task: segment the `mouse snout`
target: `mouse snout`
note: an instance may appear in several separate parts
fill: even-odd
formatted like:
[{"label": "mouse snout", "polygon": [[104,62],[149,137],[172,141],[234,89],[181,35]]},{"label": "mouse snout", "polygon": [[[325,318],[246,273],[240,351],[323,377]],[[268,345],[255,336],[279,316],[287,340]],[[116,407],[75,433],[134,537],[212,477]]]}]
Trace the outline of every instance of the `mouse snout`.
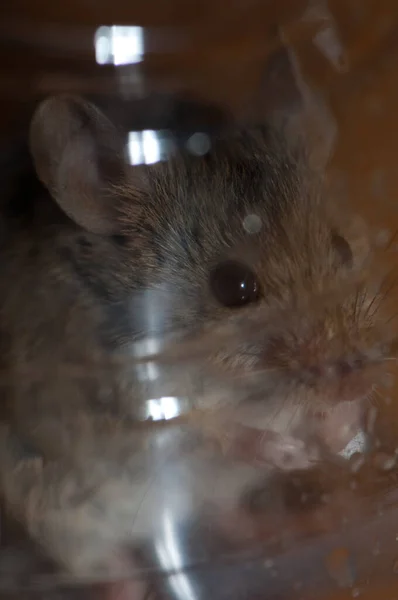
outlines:
[{"label": "mouse snout", "polygon": [[329,398],[334,401],[343,402],[350,402],[366,396],[372,388],[377,377],[375,370],[380,367],[371,364],[359,354],[357,356],[343,357],[332,360],[320,360],[316,363],[301,363],[299,370],[295,374],[297,379],[309,389],[321,393],[324,398]]},{"label": "mouse snout", "polygon": [[327,403],[348,402],[366,397],[380,377],[383,365],[380,360],[373,360],[371,356],[360,339],[348,339],[344,332],[335,331],[332,336],[329,331],[322,327],[311,330],[308,326],[305,330],[297,328],[292,335],[285,335],[273,340],[267,348],[263,358],[264,362],[276,368],[280,374],[297,383],[304,394],[308,393],[312,397],[316,397]]},{"label": "mouse snout", "polygon": [[312,364],[302,365],[300,370],[296,375],[300,381],[310,388],[315,389],[322,387],[323,391],[334,390],[334,394],[342,401],[350,401],[354,398],[365,394],[369,384],[368,379],[364,371],[365,365],[364,361],[360,358],[343,358],[333,361],[323,362],[321,361],[316,364]]},{"label": "mouse snout", "polygon": [[321,378],[324,379],[345,378],[364,367],[364,360],[360,357],[353,358],[355,359],[344,358],[331,362],[315,364],[306,366],[303,367],[303,372],[307,375],[308,379],[317,379]]}]

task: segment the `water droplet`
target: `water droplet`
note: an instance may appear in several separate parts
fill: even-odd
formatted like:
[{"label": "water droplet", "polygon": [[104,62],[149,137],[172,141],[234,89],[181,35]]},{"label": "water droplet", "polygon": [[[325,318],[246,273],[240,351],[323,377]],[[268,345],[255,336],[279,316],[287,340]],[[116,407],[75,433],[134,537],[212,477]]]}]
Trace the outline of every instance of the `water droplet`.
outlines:
[{"label": "water droplet", "polygon": [[272,569],[271,571],[270,569],[270,576],[274,578],[277,577],[278,573],[276,569]]},{"label": "water droplet", "polygon": [[351,593],[352,597],[355,598],[359,597],[360,593],[360,592],[359,588],[353,588],[352,592]]},{"label": "water droplet", "polygon": [[262,221],[260,217],[258,215],[254,214],[249,214],[244,218],[243,222],[243,226],[247,233],[252,234],[258,233],[261,230],[262,226]]},{"label": "water droplet", "polygon": [[188,140],[186,144],[188,150],[193,154],[197,156],[202,156],[206,154],[210,150],[211,144],[209,136],[205,133],[197,132],[192,135]]},{"label": "water droplet", "polygon": [[390,235],[391,237],[390,231],[387,229],[380,229],[375,238],[375,242],[377,246],[385,246],[388,242],[390,239]]},{"label": "water droplet", "polygon": [[298,591],[302,589],[303,585],[304,584],[300,581],[296,581],[293,585],[293,589],[296,591]]},{"label": "water droplet", "polygon": [[392,374],[388,373],[387,373],[383,375],[382,381],[382,385],[386,387],[386,388],[390,388],[393,387],[394,383],[394,378]]},{"label": "water droplet", "polygon": [[268,569],[271,569],[274,565],[274,561],[271,559],[266,559],[264,562],[264,567]]},{"label": "water droplet", "polygon": [[350,484],[350,489],[353,490],[357,489],[357,482],[355,481],[351,481]]},{"label": "water droplet", "polygon": [[393,572],[396,574],[398,574],[398,559],[396,559],[393,565]]},{"label": "water droplet", "polygon": [[378,556],[381,553],[380,544],[379,542],[376,542],[372,551],[372,553],[374,556]]}]

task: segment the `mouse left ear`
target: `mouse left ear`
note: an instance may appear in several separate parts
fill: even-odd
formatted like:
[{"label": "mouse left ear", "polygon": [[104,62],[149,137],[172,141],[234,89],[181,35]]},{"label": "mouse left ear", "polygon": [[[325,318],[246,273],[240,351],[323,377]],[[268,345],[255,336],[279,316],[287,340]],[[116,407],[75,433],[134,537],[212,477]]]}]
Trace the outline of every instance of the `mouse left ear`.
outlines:
[{"label": "mouse left ear", "polygon": [[261,79],[259,99],[260,106],[259,111],[267,121],[283,129],[288,141],[292,146],[299,145],[305,148],[307,155],[312,167],[323,169],[328,161],[334,149],[337,130],[336,123],[328,107],[324,98],[313,90],[303,76],[297,56],[293,49],[284,39],[282,33],[279,33],[280,45],[276,51],[269,57]]},{"label": "mouse left ear", "polygon": [[123,182],[126,166],[123,140],[111,122],[94,106],[78,97],[64,95],[49,98],[40,104],[33,117],[30,129],[30,148],[38,176],[48,189],[55,200],[68,216],[74,220],[77,224],[93,233],[108,235],[118,232],[116,209],[118,200],[117,195],[113,190],[115,185],[119,185]]}]

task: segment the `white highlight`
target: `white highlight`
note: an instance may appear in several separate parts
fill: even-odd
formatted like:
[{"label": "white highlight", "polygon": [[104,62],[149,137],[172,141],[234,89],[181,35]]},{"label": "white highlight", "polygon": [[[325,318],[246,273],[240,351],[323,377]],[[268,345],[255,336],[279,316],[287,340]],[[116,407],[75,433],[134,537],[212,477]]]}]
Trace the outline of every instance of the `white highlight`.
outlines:
[{"label": "white highlight", "polygon": [[[156,543],[156,550],[160,561],[164,569],[170,571],[170,570],[177,571],[183,568],[183,563],[180,549],[178,545],[178,536],[174,526],[173,519],[166,511],[163,516],[163,526],[162,530],[163,536],[162,542]],[[198,600],[187,575],[180,573],[170,576],[169,582],[173,588],[177,598],[180,600]]]},{"label": "white highlight", "polygon": [[132,165],[147,164],[153,164],[160,161],[162,158],[162,146],[161,139],[157,131],[149,130],[145,130],[141,132],[133,131],[128,134],[128,150],[129,160]]},{"label": "white highlight", "polygon": [[151,130],[145,130],[142,135],[143,145],[143,151],[145,164],[151,164],[155,163],[159,161],[161,157],[161,146],[160,141],[156,132]]},{"label": "white highlight", "polygon": [[144,48],[144,28],[137,26],[119,26],[114,25],[110,26],[101,26],[96,31],[94,40],[96,60],[97,64],[113,64],[116,66],[139,63],[143,60]]},{"label": "white highlight", "polygon": [[147,400],[147,417],[155,421],[164,420],[168,420],[172,419],[176,417],[180,414],[179,403],[177,398],[173,397],[160,397],[162,398]]}]

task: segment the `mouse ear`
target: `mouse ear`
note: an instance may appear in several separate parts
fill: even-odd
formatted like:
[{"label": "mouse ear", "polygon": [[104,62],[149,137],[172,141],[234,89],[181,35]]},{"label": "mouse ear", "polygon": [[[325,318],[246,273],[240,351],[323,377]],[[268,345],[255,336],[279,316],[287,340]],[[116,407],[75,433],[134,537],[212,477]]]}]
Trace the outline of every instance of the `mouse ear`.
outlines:
[{"label": "mouse ear", "polygon": [[40,104],[33,117],[30,130],[30,147],[38,176],[50,192],[63,211],[79,225],[94,233],[106,235],[117,233],[117,225],[116,210],[117,196],[112,190],[112,185],[121,183],[125,174],[124,144],[115,127],[96,107],[78,97],[64,95],[50,98]]},{"label": "mouse ear", "polygon": [[261,83],[260,100],[261,104],[260,113],[268,120],[283,128],[289,142],[292,146],[299,145],[305,148],[311,164],[314,168],[324,168],[334,148],[337,130],[335,121],[324,99],[311,88],[304,78],[296,55],[292,47],[286,44],[281,34],[282,43],[276,52],[268,59]]}]

